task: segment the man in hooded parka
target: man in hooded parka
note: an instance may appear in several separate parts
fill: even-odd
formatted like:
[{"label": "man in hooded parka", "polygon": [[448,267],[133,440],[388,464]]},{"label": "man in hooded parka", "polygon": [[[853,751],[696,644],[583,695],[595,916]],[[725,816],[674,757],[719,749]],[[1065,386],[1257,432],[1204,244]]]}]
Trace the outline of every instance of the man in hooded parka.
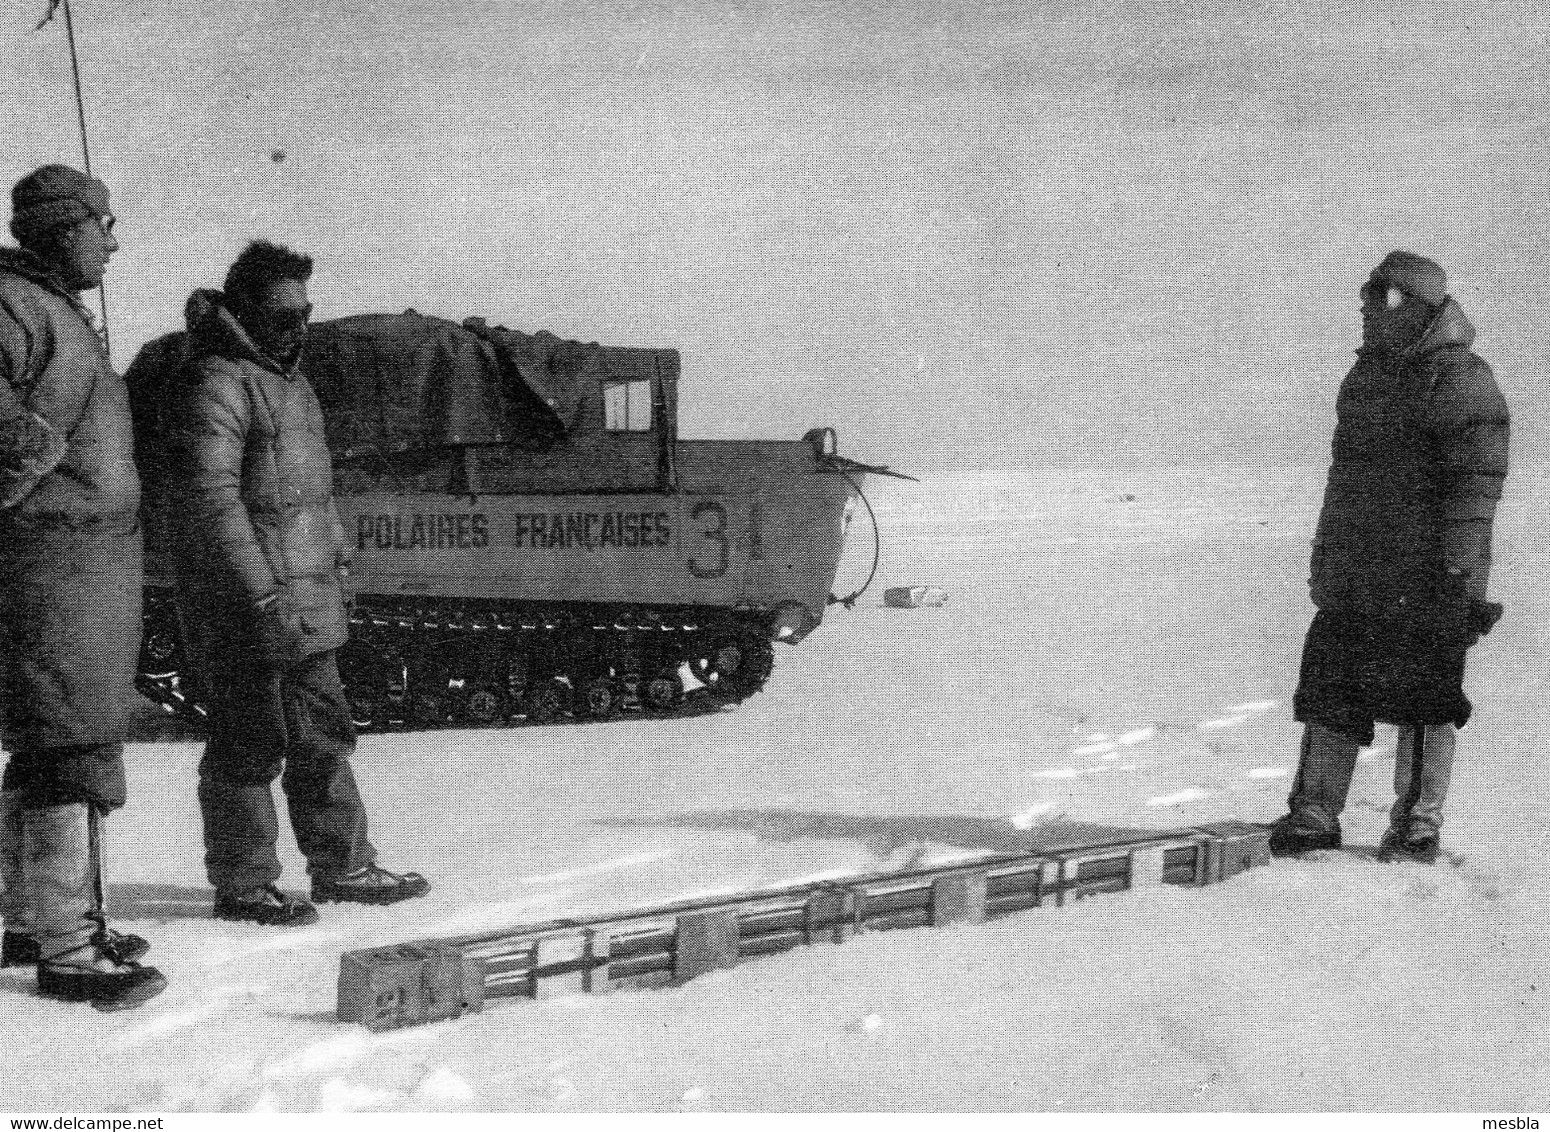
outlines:
[{"label": "man in hooded parka", "polygon": [[36,964],[40,994],[112,1010],[137,1005],[166,988],[158,970],[135,962],[149,947],[143,939],[109,930],[103,908],[102,818],[127,800],[122,753],[139,642],[142,579],[137,480],[127,395],[79,293],[97,287],[117,246],[106,185],[65,165],[37,168],[14,186],[11,228],[21,247],[0,249],[0,684],[9,757],[0,794],[0,865],[4,886],[4,966]]},{"label": "man in hooded parka", "polygon": [[270,784],[279,776],[294,833],[311,872],[313,900],[387,904],[424,894],[430,885],[417,873],[396,874],[379,867],[367,833],[367,815],[349,762],[356,740],[334,653],[349,639],[341,579],[345,536],[333,501],[332,470],[319,401],[300,367],[311,307],[306,291],[313,261],[278,245],[255,240],[230,267],[223,292],[203,292],[189,310],[195,321],[159,423],[166,439],[179,612],[209,704],[209,737],[200,766],[198,795],[203,822],[207,874],[216,891],[216,916],[278,926],[312,923],[318,917],[312,904],[278,888],[277,817]]},{"label": "man in hooded parka", "polygon": [[1288,813],[1271,828],[1271,849],[1279,855],[1341,846],[1340,821],[1360,746],[1373,743],[1375,721],[1398,725],[1393,807],[1379,857],[1432,862],[1437,854],[1458,729],[1468,721],[1472,708],[1462,689],[1465,653],[1494,623],[1502,607],[1486,601],[1493,521],[1508,463],[1509,411],[1488,365],[1471,350],[1475,330],[1448,291],[1442,267],[1420,255],[1396,250],[1383,259],[1362,289],[1363,345],[1338,394],[1333,457],[1314,543],[1309,587],[1317,612],[1306,637],[1294,710],[1305,731]]}]

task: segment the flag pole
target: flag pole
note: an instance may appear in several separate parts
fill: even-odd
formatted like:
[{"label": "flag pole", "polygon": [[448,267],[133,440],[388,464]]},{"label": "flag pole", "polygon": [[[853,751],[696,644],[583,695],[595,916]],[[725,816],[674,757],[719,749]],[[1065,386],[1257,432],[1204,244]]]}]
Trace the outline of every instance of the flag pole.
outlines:
[{"label": "flag pole", "polygon": [[82,152],[86,175],[91,176],[91,165],[87,130],[84,112],[84,103],[70,0],[62,0],[74,87]]},{"label": "flag pole", "polygon": [[[92,174],[87,127],[84,112],[84,102],[70,0],[59,0],[59,5],[63,10],[69,50],[81,145],[85,172],[88,176]],[[98,282],[99,304],[102,316],[102,333],[104,349],[111,355],[108,322],[108,307],[104,282]],[[53,6],[45,18],[45,24],[53,15]]]}]

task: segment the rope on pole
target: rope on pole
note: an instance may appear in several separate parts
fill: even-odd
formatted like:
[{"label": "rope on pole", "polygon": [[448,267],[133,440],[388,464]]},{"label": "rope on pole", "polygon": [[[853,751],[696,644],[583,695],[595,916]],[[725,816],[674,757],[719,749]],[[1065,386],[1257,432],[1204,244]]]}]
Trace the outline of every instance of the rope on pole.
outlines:
[{"label": "rope on pole", "polygon": [[[70,0],[51,0],[51,6],[43,22],[47,24],[52,18],[56,7],[62,7],[69,51],[84,168],[88,176],[92,175],[87,126],[84,111],[84,102],[72,12]],[[102,336],[104,349],[111,355],[111,348],[105,282],[99,282],[98,291],[99,302],[102,318]]]}]

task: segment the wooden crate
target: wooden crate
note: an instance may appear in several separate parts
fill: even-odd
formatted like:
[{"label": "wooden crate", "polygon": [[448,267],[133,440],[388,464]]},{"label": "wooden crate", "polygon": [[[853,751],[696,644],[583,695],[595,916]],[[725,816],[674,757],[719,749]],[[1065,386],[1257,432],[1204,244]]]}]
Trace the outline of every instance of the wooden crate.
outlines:
[{"label": "wooden crate", "polygon": [[483,961],[457,948],[432,944],[404,944],[386,948],[349,952],[342,957],[338,988],[338,1016],[341,1021],[358,1022],[375,1031],[458,1017],[465,1012],[482,1010],[486,978]]}]

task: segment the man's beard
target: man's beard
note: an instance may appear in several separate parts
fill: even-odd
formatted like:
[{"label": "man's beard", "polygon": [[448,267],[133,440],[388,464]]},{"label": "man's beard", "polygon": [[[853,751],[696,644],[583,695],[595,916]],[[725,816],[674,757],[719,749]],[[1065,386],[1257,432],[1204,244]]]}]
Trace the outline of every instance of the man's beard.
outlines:
[{"label": "man's beard", "polygon": [[290,368],[298,362],[303,352],[305,344],[305,335],[293,339],[288,338],[279,342],[269,341],[256,343],[268,358],[286,368]]}]

